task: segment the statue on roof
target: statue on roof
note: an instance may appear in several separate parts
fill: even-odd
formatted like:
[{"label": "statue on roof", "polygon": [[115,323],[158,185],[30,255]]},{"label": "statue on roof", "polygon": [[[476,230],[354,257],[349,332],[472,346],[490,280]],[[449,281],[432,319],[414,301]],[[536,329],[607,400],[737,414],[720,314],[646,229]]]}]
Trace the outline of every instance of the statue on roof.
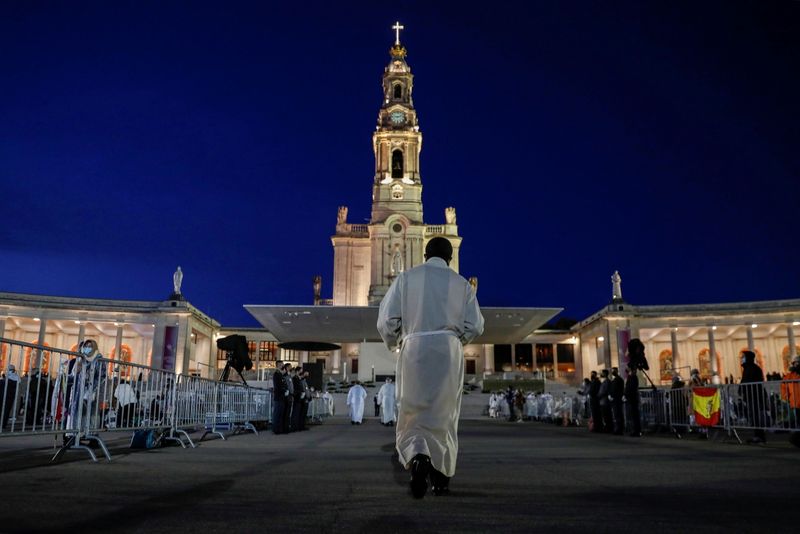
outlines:
[{"label": "statue on roof", "polygon": [[177,269],[173,275],[173,282],[174,290],[173,292],[176,296],[181,294],[181,287],[183,278],[183,274],[180,266],[178,266]]}]

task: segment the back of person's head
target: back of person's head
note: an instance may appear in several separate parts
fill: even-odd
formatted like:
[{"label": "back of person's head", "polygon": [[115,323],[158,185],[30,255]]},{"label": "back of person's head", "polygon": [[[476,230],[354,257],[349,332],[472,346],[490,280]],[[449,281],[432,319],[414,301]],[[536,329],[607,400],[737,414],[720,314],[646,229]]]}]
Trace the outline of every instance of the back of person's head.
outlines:
[{"label": "back of person's head", "polygon": [[591,375],[590,373],[592,379],[597,377],[597,371],[591,371]]},{"label": "back of person's head", "polygon": [[441,237],[435,237],[427,243],[425,250],[425,258],[428,259],[435,257],[442,259],[448,263],[452,260],[453,250],[452,245],[448,239]]},{"label": "back of person's head", "polygon": [[607,378],[609,375],[609,370],[607,369],[603,369],[601,372],[601,376],[605,378]]},{"label": "back of person's head", "polygon": [[634,338],[629,341],[628,345],[628,349],[630,354],[639,354],[644,353],[645,348],[644,345],[639,338]]},{"label": "back of person's head", "polygon": [[749,350],[744,350],[746,351],[742,351],[741,355],[742,359],[742,364],[751,364],[755,362],[755,354],[754,352]]},{"label": "back of person's head", "polygon": [[793,358],[791,362],[789,367],[789,371],[792,372],[800,374],[800,356],[798,356]]},{"label": "back of person's head", "polygon": [[612,367],[611,372],[611,373],[613,376],[617,376],[619,372],[618,368],[616,367]]}]

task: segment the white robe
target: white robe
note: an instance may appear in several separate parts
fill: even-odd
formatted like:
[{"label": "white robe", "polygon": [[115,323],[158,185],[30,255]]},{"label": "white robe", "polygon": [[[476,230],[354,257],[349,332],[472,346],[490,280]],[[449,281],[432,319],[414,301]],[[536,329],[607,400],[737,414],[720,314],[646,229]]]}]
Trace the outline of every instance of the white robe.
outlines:
[{"label": "white robe", "polygon": [[349,390],[347,400],[351,421],[361,423],[363,418],[364,408],[364,401],[367,395],[366,391],[362,386],[357,384]]},{"label": "white robe", "polygon": [[381,303],[377,327],[388,348],[400,347],[396,373],[398,416],[396,431],[396,446],[401,462],[408,468],[413,457],[418,454],[429,455],[434,468],[449,477],[454,475],[458,450],[457,430],[463,389],[464,369],[463,347],[483,332],[484,321],[472,286],[439,258],[432,258],[425,263],[397,276]]},{"label": "white robe", "polygon": [[381,407],[381,423],[386,424],[396,421],[396,389],[394,383],[386,383],[380,387],[378,394],[378,403]]}]

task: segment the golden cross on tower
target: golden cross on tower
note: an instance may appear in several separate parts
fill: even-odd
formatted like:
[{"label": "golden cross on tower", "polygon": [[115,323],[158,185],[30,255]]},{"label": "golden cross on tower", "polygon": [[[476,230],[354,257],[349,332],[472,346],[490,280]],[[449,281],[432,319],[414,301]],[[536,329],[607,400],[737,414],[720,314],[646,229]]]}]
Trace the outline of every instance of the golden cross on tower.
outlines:
[{"label": "golden cross on tower", "polygon": [[399,36],[400,30],[403,30],[404,28],[405,27],[400,24],[398,20],[395,25],[391,27],[396,31],[396,40],[395,45],[398,46],[400,45]]}]

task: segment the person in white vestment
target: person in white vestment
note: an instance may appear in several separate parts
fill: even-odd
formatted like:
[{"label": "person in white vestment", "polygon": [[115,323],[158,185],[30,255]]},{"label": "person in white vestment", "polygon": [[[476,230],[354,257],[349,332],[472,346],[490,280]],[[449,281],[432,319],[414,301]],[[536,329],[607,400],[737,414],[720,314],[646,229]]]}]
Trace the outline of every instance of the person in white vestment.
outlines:
[{"label": "person in white vestment", "polygon": [[357,380],[355,384],[348,392],[347,403],[351,420],[351,424],[362,424],[365,400],[367,393]]},{"label": "person in white vestment", "polygon": [[495,393],[491,393],[489,399],[488,412],[490,418],[496,418],[497,416],[498,404],[498,400]]},{"label": "person in white vestment", "polygon": [[385,383],[381,387],[378,393],[378,403],[381,408],[381,423],[385,425],[393,426],[396,420],[395,398],[396,390],[391,378],[387,378]]},{"label": "person in white vestment", "polygon": [[425,250],[425,263],[398,275],[381,302],[377,327],[389,350],[399,349],[396,372],[398,412],[396,431],[396,446],[400,462],[411,471],[411,493],[416,498],[423,498],[427,490],[427,479],[430,474],[434,495],[443,495],[449,492],[449,479],[455,474],[458,448],[457,430],[463,389],[464,369],[463,347],[483,332],[484,321],[472,285],[448,266],[452,256],[452,246],[446,238],[436,237],[429,241]]}]

